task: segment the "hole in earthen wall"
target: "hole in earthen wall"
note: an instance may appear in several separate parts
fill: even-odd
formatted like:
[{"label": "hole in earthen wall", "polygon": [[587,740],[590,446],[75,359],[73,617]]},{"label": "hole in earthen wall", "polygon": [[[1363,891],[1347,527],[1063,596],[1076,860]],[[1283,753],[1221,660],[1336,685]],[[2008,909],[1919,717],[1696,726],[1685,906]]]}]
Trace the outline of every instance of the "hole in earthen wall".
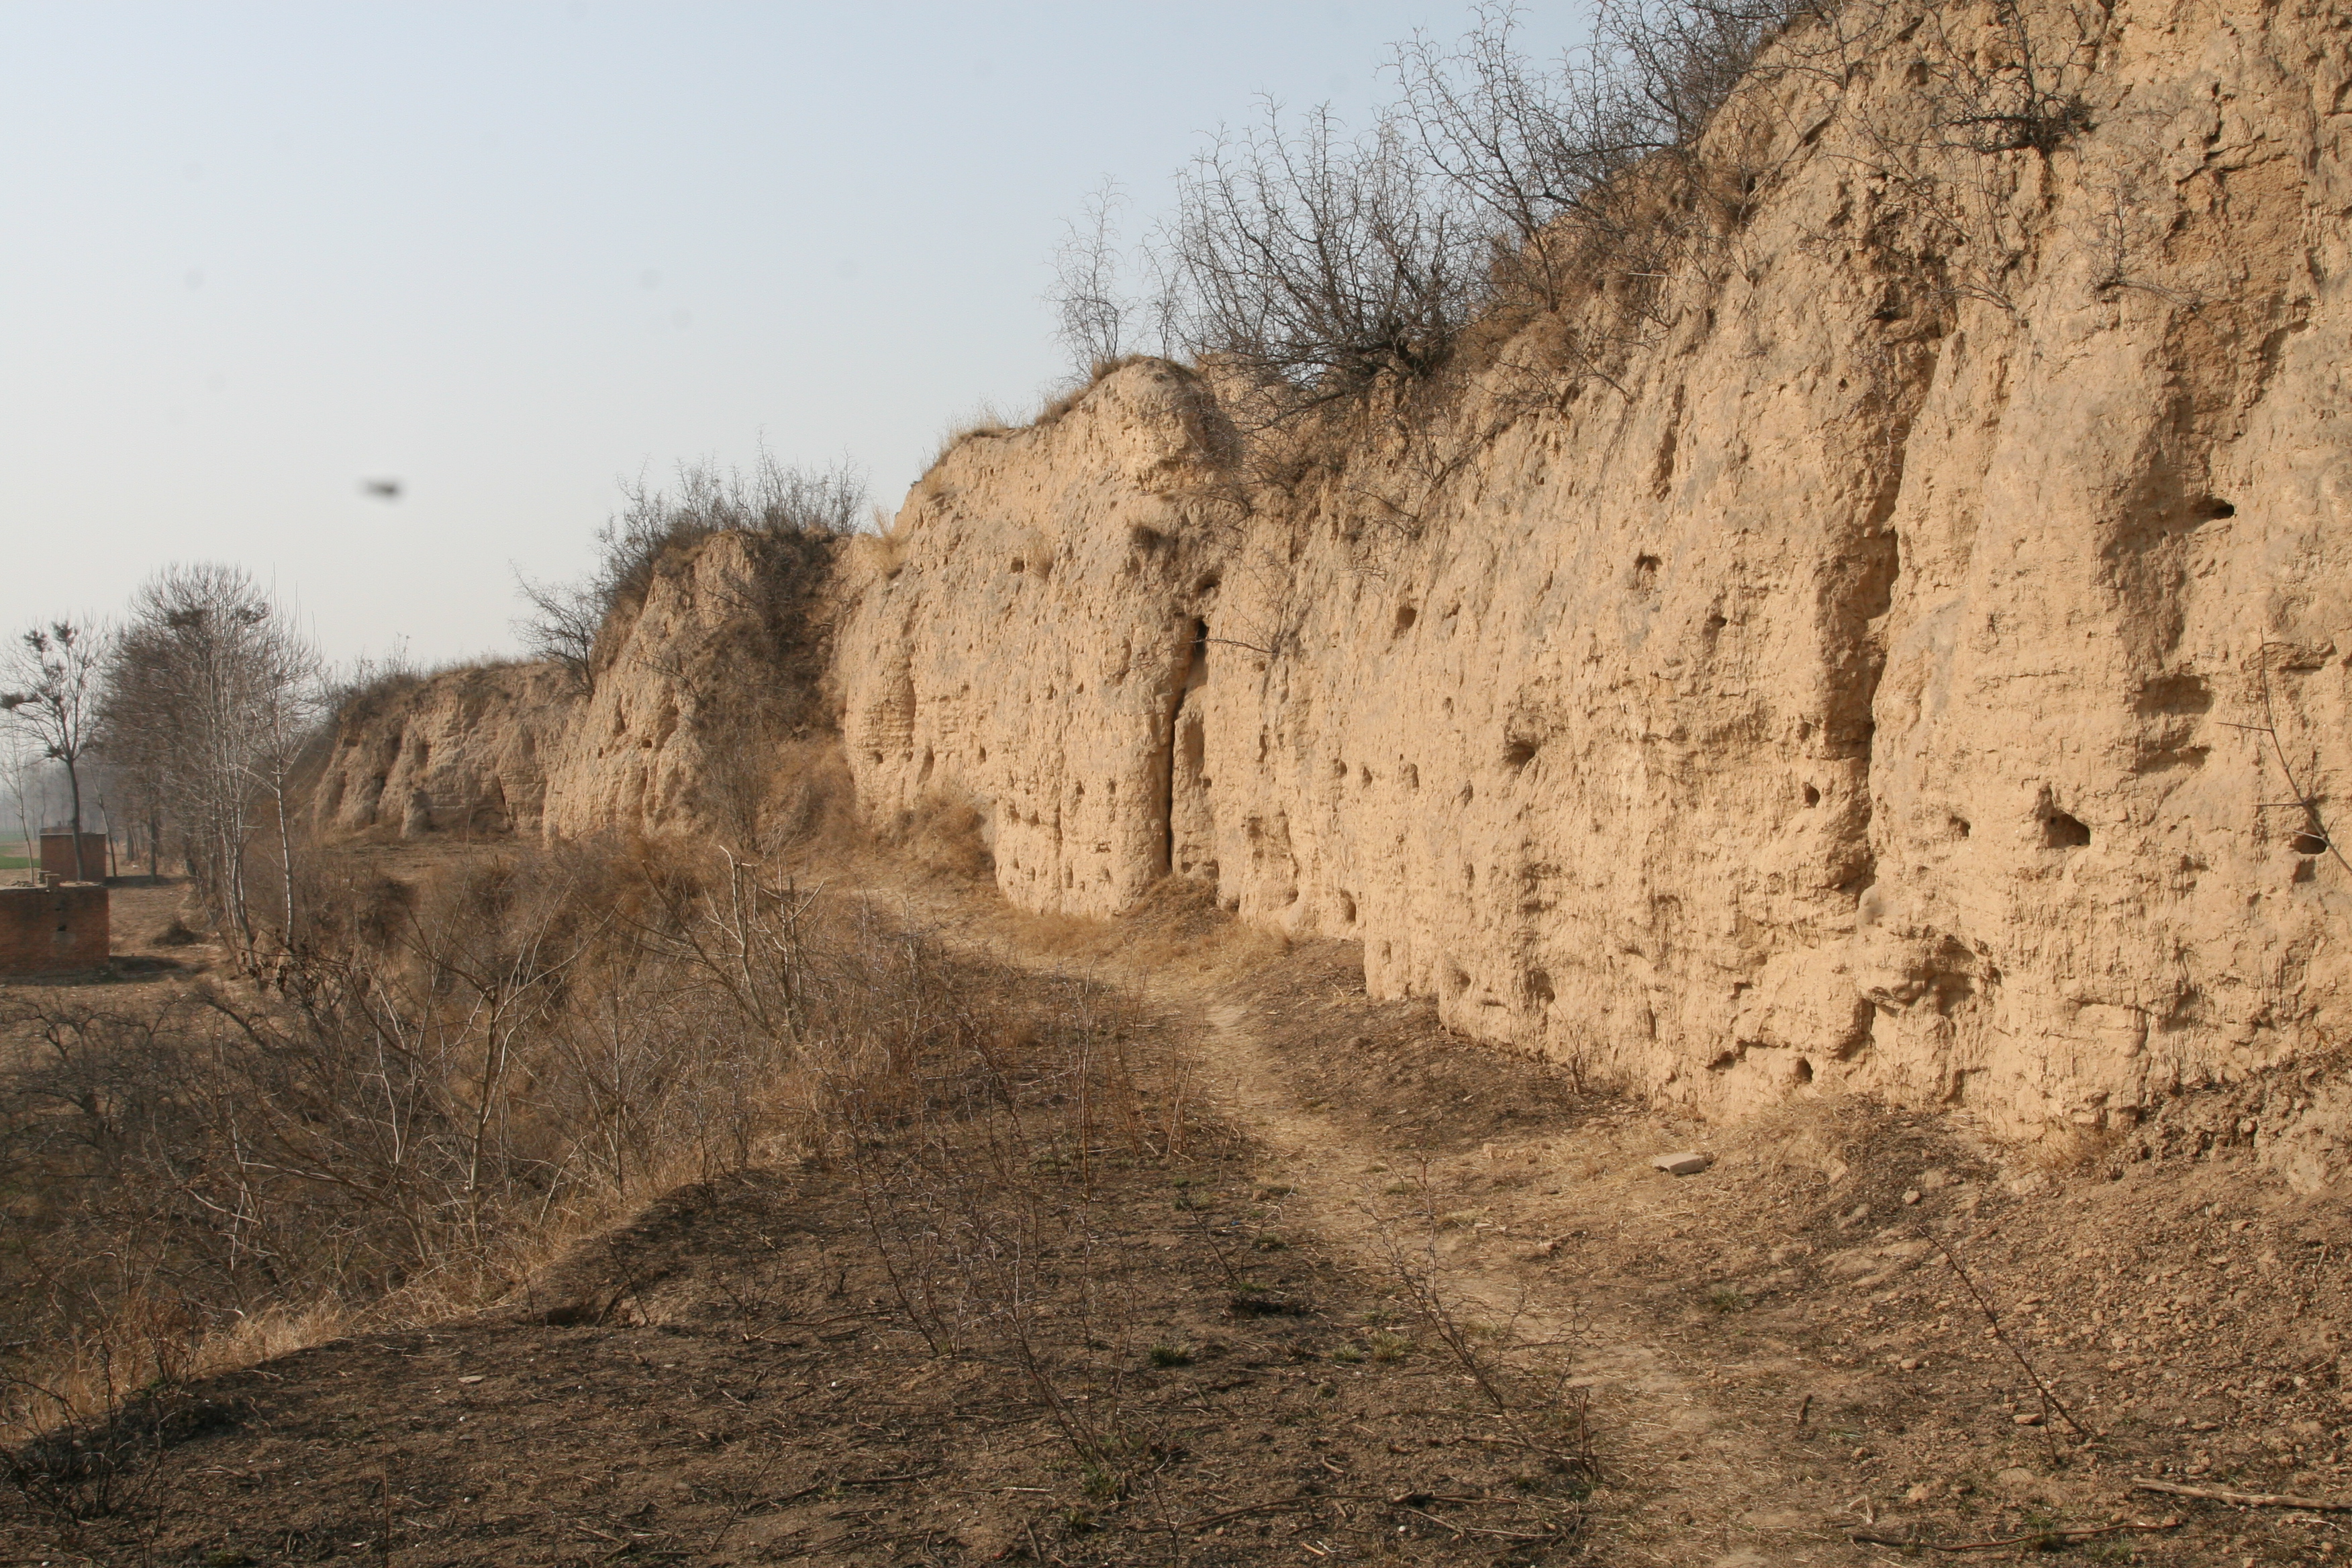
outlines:
[{"label": "hole in earthen wall", "polygon": [[2211,709],[2213,699],[2211,689],[2202,679],[2193,674],[2183,673],[2153,678],[2142,684],[2135,706],[2143,714],[2192,715],[2204,713]]},{"label": "hole in earthen wall", "polygon": [[2076,817],[2063,812],[2053,812],[2043,818],[2042,830],[2044,846],[2054,847],[2077,847],[2088,846],[2092,837],[2091,829]]}]

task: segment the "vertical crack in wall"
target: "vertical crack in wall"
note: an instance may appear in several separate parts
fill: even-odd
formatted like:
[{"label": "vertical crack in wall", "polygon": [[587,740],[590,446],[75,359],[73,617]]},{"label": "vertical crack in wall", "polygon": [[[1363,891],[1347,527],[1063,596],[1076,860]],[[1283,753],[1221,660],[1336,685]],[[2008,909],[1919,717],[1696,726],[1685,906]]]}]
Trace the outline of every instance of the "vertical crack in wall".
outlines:
[{"label": "vertical crack in wall", "polygon": [[[1160,827],[1155,877],[1175,870],[1191,875],[1195,859],[1179,849],[1199,837],[1206,806],[1202,769],[1204,746],[1202,731],[1202,719],[1192,698],[1207,680],[1210,637],[1206,620],[1196,616],[1189,624],[1190,636],[1176,663],[1159,731],[1152,769],[1154,805]],[[1189,734],[1191,743],[1180,746],[1180,735]]]},{"label": "vertical crack in wall", "polygon": [[1875,493],[1832,574],[1826,632],[1830,669],[1822,738],[1827,758],[1849,763],[1852,787],[1841,825],[1843,842],[1832,849],[1833,885],[1856,900],[1876,881],[1877,856],[1874,832],[1875,701],[1889,654],[1885,628],[1902,572],[1902,542],[1893,523],[1902,500],[1912,426],[1932,384],[1940,357],[1939,333],[1900,347],[1891,355],[1890,384],[1884,395],[1883,460]]}]

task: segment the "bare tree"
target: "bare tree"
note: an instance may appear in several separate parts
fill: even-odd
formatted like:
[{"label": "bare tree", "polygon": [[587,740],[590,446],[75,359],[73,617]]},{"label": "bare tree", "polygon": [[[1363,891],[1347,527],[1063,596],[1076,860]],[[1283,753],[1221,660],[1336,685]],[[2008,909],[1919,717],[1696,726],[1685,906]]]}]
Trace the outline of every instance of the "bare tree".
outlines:
[{"label": "bare tree", "polygon": [[534,659],[559,664],[583,686],[588,681],[591,660],[604,613],[593,581],[572,583],[535,580],[513,566],[517,592],[530,608],[513,624],[527,653]]},{"label": "bare tree", "polygon": [[1180,179],[1177,211],[1162,242],[1171,298],[1166,310],[1175,346],[1198,358],[1219,358],[1322,402],[1367,389],[1385,375],[1416,377],[1435,370],[1484,294],[1486,241],[1466,203],[1425,159],[1405,126],[1392,119],[1351,138],[1327,106],[1286,124],[1277,105],[1267,101],[1260,126],[1241,133],[1221,133]]},{"label": "bare tree", "polygon": [[12,798],[24,849],[37,870],[38,864],[34,801],[41,787],[37,768],[45,758],[22,732],[0,733],[0,787],[5,787]]},{"label": "bare tree", "polygon": [[294,763],[316,710],[320,668],[316,651],[285,619],[264,590],[238,567],[203,563],[169,568],[142,586],[108,665],[103,712],[106,753],[152,790],[183,834],[189,869],[225,931],[251,963],[257,939],[248,879],[247,851],[257,829],[254,809],[265,797],[273,806],[282,879],[281,917],[289,938],[294,930],[294,867],[288,796]]},{"label": "bare tree", "polygon": [[[1444,366],[1462,328],[1497,299],[1556,310],[1587,289],[1597,271],[1646,276],[1695,218],[1679,215],[1692,204],[1647,200],[1623,178],[1638,167],[1696,168],[1695,147],[1707,122],[1805,0],[1612,0],[1598,9],[1591,42],[1551,64],[1529,58],[1517,43],[1519,13],[1507,3],[1484,5],[1469,36],[1450,47],[1419,36],[1398,48],[1390,66],[1400,93],[1363,134],[1349,134],[1327,107],[1288,119],[1268,103],[1257,126],[1219,134],[1178,179],[1176,212],[1144,248],[1143,269],[1160,278],[1159,310],[1169,350],[1252,374],[1286,413],[1367,391],[1382,381],[1424,379]],[[1130,310],[1117,290],[1113,190],[1092,195],[1056,258],[1062,339],[1082,358],[1118,340]]]},{"label": "bare tree", "polygon": [[1423,35],[1397,47],[1390,68],[1402,95],[1395,113],[1438,178],[1473,205],[1490,238],[1500,280],[1538,305],[1556,306],[1578,288],[1602,257],[1621,271],[1654,265],[1658,243],[1675,238],[1656,203],[1633,200],[1619,182],[1638,164],[1688,159],[1706,124],[1751,68],[1758,53],[1799,8],[1789,0],[1692,4],[1685,0],[1625,0],[1599,8],[1591,42],[1548,65],[1520,51],[1516,7],[1494,3],[1481,7],[1471,33],[1449,48]]},{"label": "bare tree", "polygon": [[61,620],[24,633],[5,670],[11,689],[0,693],[0,708],[21,730],[29,732],[47,757],[60,762],[66,772],[70,799],[70,822],[77,880],[89,880],[82,840],[81,759],[90,745],[96,724],[100,674],[108,643],[103,632],[88,625]]},{"label": "bare tree", "polygon": [[1057,311],[1057,333],[1077,374],[1084,377],[1119,359],[1129,347],[1128,324],[1136,304],[1123,290],[1118,218],[1127,199],[1115,180],[1108,176],[1084,201],[1079,217],[1066,225],[1065,237],[1055,256],[1055,284],[1048,297]]}]

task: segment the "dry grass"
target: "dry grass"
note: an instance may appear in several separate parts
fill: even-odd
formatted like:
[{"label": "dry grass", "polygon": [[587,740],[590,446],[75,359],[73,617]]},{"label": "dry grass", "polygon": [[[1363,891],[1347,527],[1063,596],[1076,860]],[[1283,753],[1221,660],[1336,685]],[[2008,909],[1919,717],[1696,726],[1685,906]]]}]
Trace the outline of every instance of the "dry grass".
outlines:
[{"label": "dry grass", "polygon": [[1093,963],[1118,963],[1191,979],[1239,979],[1292,950],[1288,937],[1233,921],[1217,909],[1214,888],[1180,877],[1168,877],[1152,887],[1134,908],[1117,919],[1004,910],[999,919],[1008,937],[1025,952]]},{"label": "dry grass", "polygon": [[983,401],[971,414],[951,423],[943,430],[931,462],[926,466],[927,472],[935,469],[961,447],[972,440],[999,438],[1018,433],[1020,426],[992,404]]},{"label": "dry grass", "polygon": [[969,803],[933,797],[901,814],[879,837],[884,844],[926,873],[965,881],[984,882],[992,877],[995,861],[983,836],[985,820],[982,813]]},{"label": "dry grass", "polygon": [[1029,423],[1031,428],[1048,427],[1056,424],[1083,402],[1090,393],[1105,380],[1129,367],[1151,362],[1153,356],[1131,353],[1094,361],[1083,379],[1066,390],[1047,396]]},{"label": "dry grass", "polygon": [[[16,1244],[0,1262],[5,1422],[19,1435],[104,1414],[127,1395],[337,1333],[429,1323],[494,1302],[582,1238],[608,1229],[655,1194],[827,1141],[846,1100],[887,1099],[944,1022],[973,1015],[921,938],[887,929],[860,905],[807,891],[752,867],[643,843],[453,863],[421,884],[355,877],[262,989],[213,989],[142,999],[58,991],[13,998],[7,1024],[28,1049],[0,1082],[0,1179],[11,1202]],[[817,831],[844,797],[810,769],[801,829]]]},{"label": "dry grass", "polygon": [[866,570],[887,580],[895,578],[903,569],[909,543],[907,532],[904,529],[895,529],[870,534],[860,534],[852,541],[851,547],[859,562]]}]

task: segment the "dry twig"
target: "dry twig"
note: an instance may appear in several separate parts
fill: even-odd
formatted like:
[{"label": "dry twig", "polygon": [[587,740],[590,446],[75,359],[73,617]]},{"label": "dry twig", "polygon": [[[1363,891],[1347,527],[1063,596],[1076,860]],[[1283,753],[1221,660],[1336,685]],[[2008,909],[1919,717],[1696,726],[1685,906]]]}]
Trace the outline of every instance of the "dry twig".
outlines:
[{"label": "dry twig", "polygon": [[1886,1531],[1864,1531],[1853,1532],[1851,1537],[1855,1542],[1912,1549],[1920,1548],[1949,1554],[2015,1546],[2044,1548],[2060,1543],[2133,1532],[2164,1531],[2178,1528],[2181,1521],[2176,1518],[2155,1521],[2134,1521],[2101,1526],[2060,1527],[1966,1542],[1939,1542]]},{"label": "dry twig", "polygon": [[2082,1426],[2053,1391],[2018,1345],[2010,1337],[1995,1308],[1973,1279],[1952,1248],[1940,1238],[1931,1235],[1927,1238],[1937,1247],[1977,1304],[1999,1342],[2007,1350],[2034,1386],[2044,1406],[2044,1419],[2053,1411],[2084,1442],[2091,1441],[2095,1435]]},{"label": "dry twig", "polygon": [[2352,1512],[2352,1501],[2336,1501],[2303,1498],[2284,1494],[2246,1492],[2136,1478],[2131,1484],[2134,1490],[2231,1503],[2242,1506],[2274,1507],[2326,1512]]}]

